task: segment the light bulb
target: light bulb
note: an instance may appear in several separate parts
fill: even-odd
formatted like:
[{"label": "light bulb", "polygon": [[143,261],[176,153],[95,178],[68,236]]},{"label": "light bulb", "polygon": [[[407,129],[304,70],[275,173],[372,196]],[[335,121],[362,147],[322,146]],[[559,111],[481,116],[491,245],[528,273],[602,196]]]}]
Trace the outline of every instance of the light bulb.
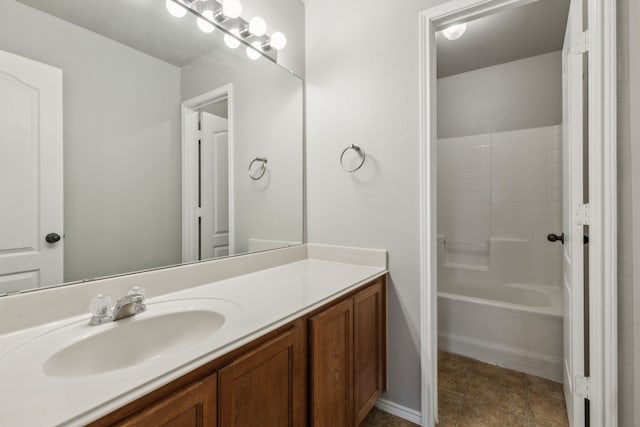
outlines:
[{"label": "light bulb", "polygon": [[253,48],[249,47],[246,48],[246,53],[249,58],[253,60],[258,60],[261,56],[260,52],[259,51],[261,47],[261,43],[259,42],[254,42],[250,45],[254,47]]},{"label": "light bulb", "polygon": [[238,18],[242,12],[242,8],[241,3],[237,0],[224,0],[222,11],[225,16],[229,18]]},{"label": "light bulb", "polygon": [[442,30],[443,36],[449,40],[457,40],[465,33],[467,26],[466,22],[465,23],[452,25]]},{"label": "light bulb", "polygon": [[280,50],[282,49],[286,46],[287,42],[286,36],[283,33],[279,32],[274,32],[271,37],[269,43],[270,46],[275,49]]},{"label": "light bulb", "polygon": [[215,30],[215,26],[206,20],[207,19],[213,21],[214,17],[214,12],[210,10],[205,10],[202,14],[203,17],[208,18],[204,19],[200,17],[197,18],[197,25],[202,32],[206,33],[210,33]]},{"label": "light bulb", "polygon": [[249,25],[249,32],[255,36],[259,37],[264,35],[267,31],[267,27],[266,23],[264,19],[260,17],[255,17],[250,20]]},{"label": "light bulb", "polygon": [[180,18],[185,16],[187,12],[187,10],[182,5],[177,3],[172,0],[166,0],[165,5],[168,12],[173,16],[177,18]]},{"label": "light bulb", "polygon": [[[240,43],[240,41],[232,36],[228,34],[224,34],[224,41],[227,46],[232,49],[239,47]],[[238,37],[240,37],[239,31],[237,28],[235,29],[230,30],[231,33]]]}]

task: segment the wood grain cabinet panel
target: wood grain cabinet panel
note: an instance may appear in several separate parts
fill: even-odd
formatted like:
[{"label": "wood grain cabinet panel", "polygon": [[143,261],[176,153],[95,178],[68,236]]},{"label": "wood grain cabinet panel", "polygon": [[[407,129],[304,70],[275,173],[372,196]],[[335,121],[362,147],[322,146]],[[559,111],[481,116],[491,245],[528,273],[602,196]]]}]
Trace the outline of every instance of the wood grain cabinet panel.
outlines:
[{"label": "wood grain cabinet panel", "polygon": [[311,338],[311,405],[312,425],[320,427],[344,427],[353,425],[353,300],[350,298],[335,305],[312,317],[309,322]]},{"label": "wood grain cabinet panel", "polygon": [[359,425],[373,407],[386,386],[385,382],[386,350],[384,341],[385,323],[384,299],[382,282],[379,281],[354,296],[354,409],[355,426]]},{"label": "wood grain cabinet panel", "polygon": [[217,427],[216,392],[217,386],[216,373],[202,380],[194,383],[182,389],[177,391],[156,403],[115,425],[122,427],[146,427],[150,426],[165,427]]},{"label": "wood grain cabinet panel", "polygon": [[306,347],[302,327],[297,326],[282,334],[245,355],[219,371],[219,427],[246,427],[253,426],[270,427],[305,426],[306,420]]}]

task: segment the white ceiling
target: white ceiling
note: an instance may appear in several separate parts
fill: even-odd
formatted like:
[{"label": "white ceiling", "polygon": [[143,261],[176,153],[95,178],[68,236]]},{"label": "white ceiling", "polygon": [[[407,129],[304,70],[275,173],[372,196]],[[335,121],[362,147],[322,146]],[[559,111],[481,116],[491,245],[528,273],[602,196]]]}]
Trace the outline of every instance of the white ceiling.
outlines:
[{"label": "white ceiling", "polygon": [[443,37],[441,33],[437,33],[437,53],[438,77],[444,77],[477,69],[556,51],[562,49],[569,7],[569,0],[540,0],[520,7],[514,8],[469,22],[465,34],[458,40],[450,41]]},{"label": "white ceiling", "polygon": [[172,17],[165,9],[165,0],[17,0],[22,3],[60,18],[128,46],[181,67],[206,53],[219,48],[225,48],[221,31],[217,30],[210,34],[205,34],[197,28],[194,16],[189,13],[184,17],[179,19]]}]

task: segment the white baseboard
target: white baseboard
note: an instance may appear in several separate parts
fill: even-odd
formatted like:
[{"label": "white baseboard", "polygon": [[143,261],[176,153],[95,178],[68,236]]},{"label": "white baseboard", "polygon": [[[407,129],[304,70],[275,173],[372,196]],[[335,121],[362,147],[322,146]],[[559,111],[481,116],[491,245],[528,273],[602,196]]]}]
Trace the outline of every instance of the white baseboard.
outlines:
[{"label": "white baseboard", "polygon": [[420,412],[403,406],[385,399],[379,399],[375,406],[381,410],[416,424],[421,424],[421,414]]},{"label": "white baseboard", "polygon": [[464,356],[487,363],[496,365],[559,382],[563,382],[563,370],[561,357],[554,357],[549,355],[522,351],[518,349],[495,343],[489,343],[466,337],[457,336],[452,334],[440,333],[438,337],[438,345],[439,349]]}]

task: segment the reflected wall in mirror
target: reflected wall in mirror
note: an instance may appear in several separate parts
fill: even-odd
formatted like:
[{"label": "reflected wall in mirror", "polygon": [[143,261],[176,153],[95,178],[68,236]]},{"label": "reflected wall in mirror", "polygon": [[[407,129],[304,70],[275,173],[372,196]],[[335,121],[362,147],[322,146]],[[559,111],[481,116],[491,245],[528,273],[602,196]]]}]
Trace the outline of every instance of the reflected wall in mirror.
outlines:
[{"label": "reflected wall in mirror", "polygon": [[[225,46],[223,30],[206,34],[199,30],[194,13],[177,20],[166,12],[165,1],[89,0],[0,0],[0,193],[0,294],[8,293],[302,243],[303,237],[303,81],[267,58],[252,60],[247,57],[244,46],[235,50]],[[249,176],[249,164],[257,157],[268,161],[253,166],[253,174],[264,175],[256,181]]]}]

